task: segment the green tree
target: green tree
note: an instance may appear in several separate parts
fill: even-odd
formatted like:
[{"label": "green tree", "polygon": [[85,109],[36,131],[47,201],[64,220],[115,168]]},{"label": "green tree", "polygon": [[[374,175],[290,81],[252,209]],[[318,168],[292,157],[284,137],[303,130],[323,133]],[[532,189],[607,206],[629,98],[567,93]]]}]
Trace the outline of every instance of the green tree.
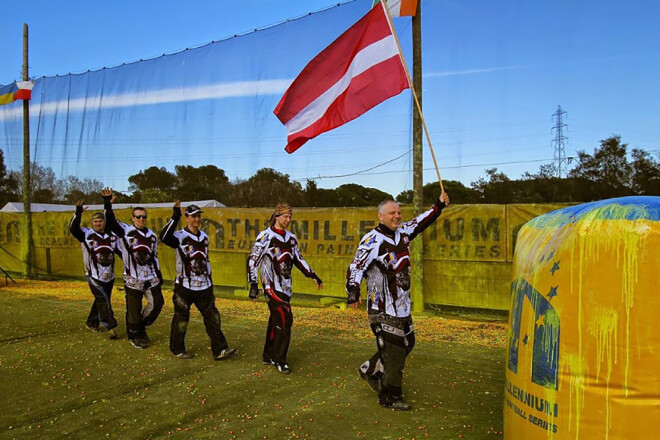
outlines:
[{"label": "green tree", "polygon": [[223,170],[213,165],[207,165],[196,167],[185,165],[175,165],[176,175],[176,184],[175,197],[180,200],[206,200],[215,199],[226,204],[232,188],[228,178]]},{"label": "green tree", "polygon": [[[450,198],[451,203],[461,204],[476,203],[480,200],[480,194],[473,189],[467,187],[459,181],[447,180],[443,182],[443,186]],[[434,204],[441,192],[439,182],[435,181],[424,185],[423,190],[423,203],[425,206]],[[399,203],[406,204],[413,204],[413,190],[406,190],[399,194],[396,199]]]},{"label": "green tree", "polygon": [[299,182],[292,182],[288,174],[284,174],[276,171],[270,168],[262,168],[247,180],[235,182],[232,189],[228,205],[236,206],[259,207],[273,206],[279,202],[285,202],[293,206],[302,206],[304,201],[302,186]]},{"label": "green tree", "polygon": [[600,147],[596,148],[593,155],[589,154],[582,150],[578,152],[577,164],[569,173],[569,177],[581,178],[591,182],[590,188],[594,199],[617,197],[633,194],[632,186],[633,180],[633,168],[627,158],[627,144],[621,142],[621,137],[617,135],[600,141]]},{"label": "green tree", "polygon": [[8,173],[4,160],[4,154],[2,150],[0,150],[0,208],[10,201],[18,201],[20,198],[19,187],[19,183],[11,173]]},{"label": "green tree", "polygon": [[176,175],[170,172],[164,167],[160,167],[152,166],[129,177],[129,190],[133,192],[133,199],[140,199],[135,201],[148,203],[156,201],[161,202],[173,200],[176,187],[175,187],[177,180]]},{"label": "green tree", "polygon": [[649,153],[643,150],[635,148],[631,154],[633,160],[631,165],[632,167],[632,188],[636,194],[645,195],[660,195],[660,163],[652,158]]}]

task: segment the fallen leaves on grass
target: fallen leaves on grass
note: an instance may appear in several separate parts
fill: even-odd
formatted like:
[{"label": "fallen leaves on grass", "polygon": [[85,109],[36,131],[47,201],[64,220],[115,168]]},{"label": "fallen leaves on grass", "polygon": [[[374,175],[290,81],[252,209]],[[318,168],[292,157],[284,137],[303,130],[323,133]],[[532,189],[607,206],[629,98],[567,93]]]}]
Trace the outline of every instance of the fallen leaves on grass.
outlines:
[{"label": "fallen leaves on grass", "polygon": [[[421,341],[439,341],[496,347],[506,347],[507,324],[500,322],[481,322],[452,319],[435,316],[414,315],[416,340]],[[317,308],[296,306],[294,297],[294,308],[295,326],[299,329],[322,329],[336,332],[336,338],[350,340],[357,338],[364,339],[374,338],[368,325],[365,310],[340,310],[333,308]],[[92,299],[87,283],[79,281],[62,281],[18,280],[18,285],[2,286],[0,290],[7,289],[20,294],[29,295],[44,295],[53,296],[63,300],[71,300]],[[241,317],[261,322],[266,325],[268,317],[268,308],[263,302],[256,303],[246,300],[218,298],[217,305],[223,317]],[[126,304],[122,295],[116,293],[116,286],[112,304]],[[166,300],[165,311],[171,314],[172,307],[171,302]],[[163,294],[166,299],[171,298],[171,291],[164,290]]]}]

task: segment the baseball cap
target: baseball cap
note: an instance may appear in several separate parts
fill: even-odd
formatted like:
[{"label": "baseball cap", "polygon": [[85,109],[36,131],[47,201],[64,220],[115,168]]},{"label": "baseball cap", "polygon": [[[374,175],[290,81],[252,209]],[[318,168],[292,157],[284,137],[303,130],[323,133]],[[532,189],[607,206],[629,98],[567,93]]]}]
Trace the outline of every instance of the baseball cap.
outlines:
[{"label": "baseball cap", "polygon": [[193,215],[199,213],[203,213],[203,212],[199,206],[192,204],[188,206],[187,206],[185,210],[185,214],[186,216]]}]

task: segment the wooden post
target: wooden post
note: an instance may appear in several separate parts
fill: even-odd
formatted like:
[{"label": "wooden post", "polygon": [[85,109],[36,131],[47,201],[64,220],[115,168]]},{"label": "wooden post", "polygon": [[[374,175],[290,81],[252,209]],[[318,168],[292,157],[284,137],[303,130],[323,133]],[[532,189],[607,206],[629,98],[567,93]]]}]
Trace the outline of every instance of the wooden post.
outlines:
[{"label": "wooden post", "polygon": [[[421,12],[421,6],[422,0],[418,0],[416,15],[412,17],[413,76],[414,93],[419,90],[417,106],[413,106],[413,215],[417,216],[424,210],[423,191],[423,133],[421,107],[422,98],[421,93],[422,89]],[[424,272],[423,235],[411,242],[412,266],[412,289],[411,296],[414,312],[422,312],[424,308]]]},{"label": "wooden post", "polygon": [[[23,102],[23,133],[24,137],[23,148],[23,215],[23,220],[22,248],[25,276],[30,277],[34,275],[32,261],[33,239],[31,208],[32,192],[30,158],[29,108],[29,100],[25,99]],[[23,27],[23,60],[22,81],[29,81],[28,64],[28,26],[26,22]]]}]

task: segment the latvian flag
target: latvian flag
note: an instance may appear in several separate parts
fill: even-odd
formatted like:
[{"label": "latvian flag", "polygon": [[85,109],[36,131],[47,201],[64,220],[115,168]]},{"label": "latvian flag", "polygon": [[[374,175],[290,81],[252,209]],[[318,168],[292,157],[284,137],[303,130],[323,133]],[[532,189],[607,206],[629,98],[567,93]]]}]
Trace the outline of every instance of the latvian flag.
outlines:
[{"label": "latvian flag", "polygon": [[30,81],[20,81],[4,86],[0,86],[0,105],[8,104],[20,99],[25,99],[29,100],[31,97],[31,91],[34,85],[34,83]]},{"label": "latvian flag", "polygon": [[376,6],[307,64],[285,93],[273,112],[286,127],[288,135],[286,151],[291,154],[310,139],[355,119],[376,105],[408,88],[409,84],[397,43],[383,5]]}]

